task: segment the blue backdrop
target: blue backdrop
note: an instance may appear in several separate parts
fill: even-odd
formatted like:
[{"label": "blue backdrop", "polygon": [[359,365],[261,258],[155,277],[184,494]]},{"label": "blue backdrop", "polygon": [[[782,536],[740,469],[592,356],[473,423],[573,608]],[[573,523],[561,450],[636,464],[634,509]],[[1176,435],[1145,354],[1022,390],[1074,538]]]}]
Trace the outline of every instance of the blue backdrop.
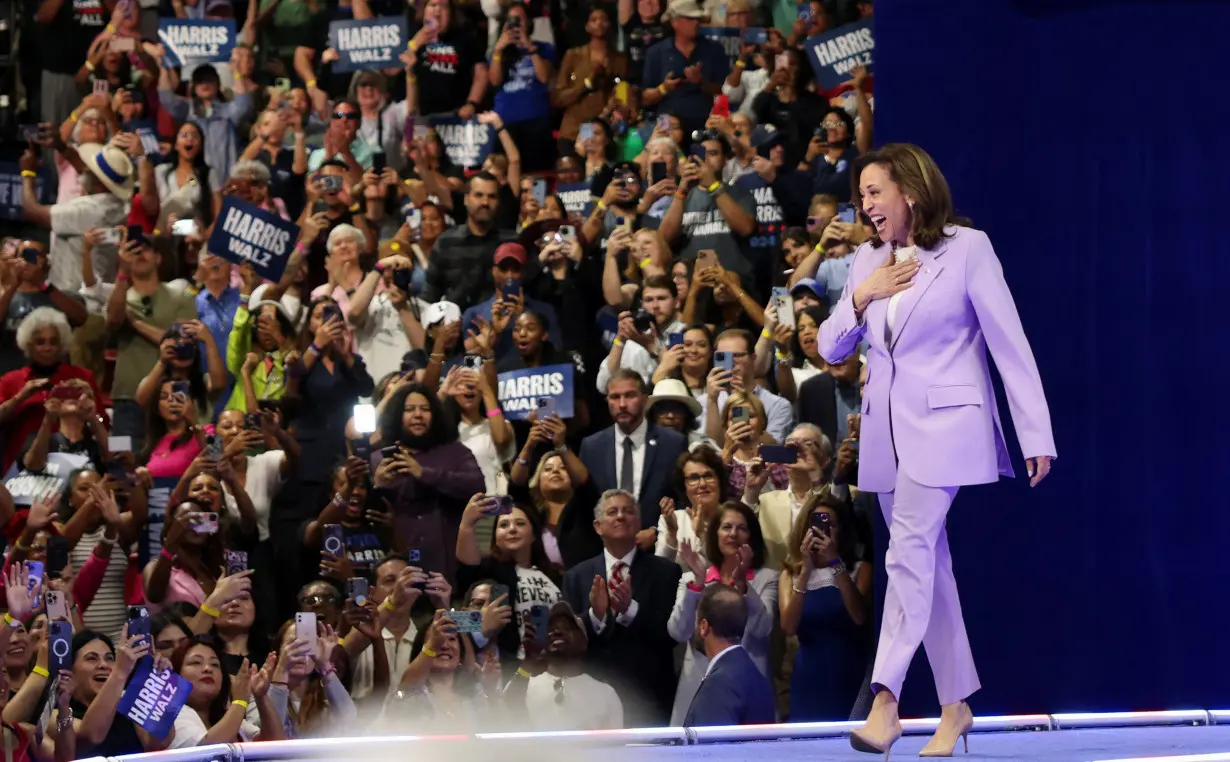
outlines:
[{"label": "blue backdrop", "polygon": [[[1059,456],[1054,474],[1038,490],[1028,490],[1014,433],[1009,434],[1019,479],[962,491],[949,521],[958,585],[984,689],[971,702],[977,714],[1229,707],[1226,592],[1230,587],[1230,506],[1225,485],[1230,463],[1226,304],[1230,301],[1230,250],[1224,204],[1230,185],[1230,112],[1225,95],[1230,69],[1223,51],[1230,7],[1221,2],[1117,2],[1089,0],[899,0],[876,4],[876,142],[914,141],[933,154],[952,186],[958,210],[988,232],[1001,260],[1039,364],[1051,407]],[[936,696],[921,649],[901,697],[903,716],[935,715]]]}]

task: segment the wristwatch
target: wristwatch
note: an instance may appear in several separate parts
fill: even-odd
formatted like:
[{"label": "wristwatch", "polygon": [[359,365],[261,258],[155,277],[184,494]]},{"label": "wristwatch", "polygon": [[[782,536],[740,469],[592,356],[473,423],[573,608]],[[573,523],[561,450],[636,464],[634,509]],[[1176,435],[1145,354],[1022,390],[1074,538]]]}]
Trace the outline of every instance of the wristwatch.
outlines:
[{"label": "wristwatch", "polygon": [[843,562],[839,559],[829,564],[827,568],[831,570],[835,576],[846,573],[847,569]]}]

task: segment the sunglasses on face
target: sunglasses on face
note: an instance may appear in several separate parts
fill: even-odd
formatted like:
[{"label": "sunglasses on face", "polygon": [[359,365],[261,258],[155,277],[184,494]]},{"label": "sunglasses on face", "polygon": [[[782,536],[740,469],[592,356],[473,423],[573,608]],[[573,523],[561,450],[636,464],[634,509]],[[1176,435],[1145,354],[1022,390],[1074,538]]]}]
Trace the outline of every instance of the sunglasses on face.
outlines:
[{"label": "sunglasses on face", "polygon": [[346,111],[336,111],[331,114],[334,119],[344,119],[357,121],[359,117],[358,113]]}]

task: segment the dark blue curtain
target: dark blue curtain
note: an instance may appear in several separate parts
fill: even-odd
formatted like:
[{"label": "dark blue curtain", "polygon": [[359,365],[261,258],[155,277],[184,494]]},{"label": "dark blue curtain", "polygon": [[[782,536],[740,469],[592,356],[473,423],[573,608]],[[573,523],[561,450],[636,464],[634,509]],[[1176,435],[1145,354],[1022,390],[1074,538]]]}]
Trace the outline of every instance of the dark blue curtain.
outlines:
[{"label": "dark blue curtain", "polygon": [[[1225,52],[1230,6],[1221,2],[1096,2],[1092,0],[899,0],[876,4],[876,142],[915,142],[934,155],[952,187],[958,211],[988,232],[1005,270],[1048,392],[1059,455],[1054,475],[1037,490],[1028,489],[1014,433],[1009,432],[1018,479],[960,493],[948,524],[964,612],[984,689],[971,701],[978,714],[1230,707],[1227,598],[1230,594],[1230,387],[1225,356],[1230,346],[1230,212],[1230,66]],[[904,716],[932,714],[937,702],[921,648],[901,698]]]}]

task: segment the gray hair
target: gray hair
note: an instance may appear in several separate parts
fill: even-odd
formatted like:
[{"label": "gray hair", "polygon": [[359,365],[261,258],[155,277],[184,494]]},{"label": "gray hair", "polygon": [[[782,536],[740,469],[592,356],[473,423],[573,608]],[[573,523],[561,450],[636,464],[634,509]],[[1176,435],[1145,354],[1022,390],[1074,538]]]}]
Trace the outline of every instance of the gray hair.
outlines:
[{"label": "gray hair", "polygon": [[333,229],[330,233],[327,240],[326,247],[327,253],[331,254],[337,242],[345,237],[349,237],[353,239],[360,252],[366,251],[367,243],[367,239],[363,232],[353,225],[347,224],[340,224]]},{"label": "gray hair", "polygon": [[229,174],[229,179],[234,180],[246,176],[251,179],[265,183],[269,183],[271,178],[269,169],[264,163],[253,160],[242,160],[235,163],[232,167]]},{"label": "gray hair", "polygon": [[19,324],[16,334],[17,344],[29,358],[30,352],[29,346],[35,334],[45,328],[55,327],[59,335],[62,356],[67,357],[70,351],[71,335],[71,328],[65,315],[57,309],[50,307],[39,307],[30,312]]},{"label": "gray hair", "polygon": [[650,140],[643,148],[646,152],[656,145],[661,144],[667,146],[672,154],[676,154],[679,152],[679,148],[675,141],[668,136],[660,136]]},{"label": "gray hair", "polygon": [[[101,111],[93,106],[82,111],[78,116],[70,136],[73,145],[81,145],[80,134],[83,127],[83,120],[88,116],[92,114],[102,119],[103,115]],[[112,136],[110,123],[103,119],[106,138],[105,142],[109,142]]]},{"label": "gray hair", "polygon": [[834,456],[834,448],[832,443],[819,427],[814,424],[804,422],[796,425],[792,432],[806,432],[814,436],[817,440],[819,444],[819,449],[822,454],[831,460]]},{"label": "gray hair", "polygon": [[605,504],[611,499],[617,497],[623,497],[628,499],[637,510],[639,515],[639,505],[635,496],[626,490],[618,489],[608,489],[601,494],[597,503],[594,509],[594,516],[595,520],[600,520],[605,514]]}]

